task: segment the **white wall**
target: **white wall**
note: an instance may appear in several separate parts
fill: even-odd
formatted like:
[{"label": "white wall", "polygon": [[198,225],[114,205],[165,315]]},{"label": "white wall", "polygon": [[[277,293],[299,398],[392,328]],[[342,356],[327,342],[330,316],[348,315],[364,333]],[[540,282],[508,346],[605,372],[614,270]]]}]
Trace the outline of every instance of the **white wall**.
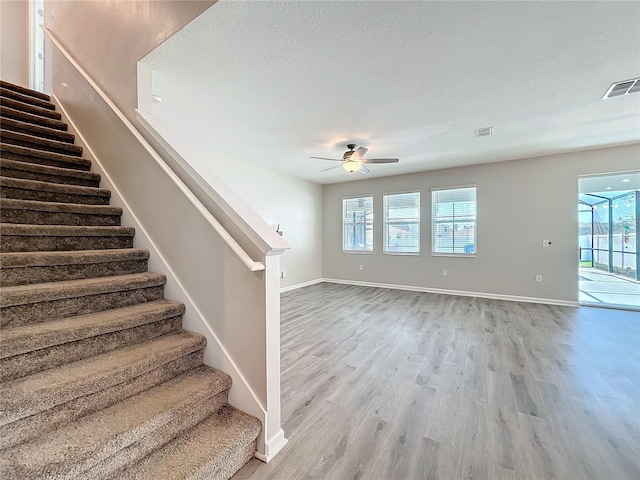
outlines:
[{"label": "white wall", "polygon": [[[434,171],[324,186],[323,231],[323,278],[483,293],[490,295],[505,295],[575,302],[578,297],[577,259],[578,255],[578,222],[577,217],[578,175],[640,169],[640,144]],[[477,256],[472,258],[438,257],[431,256],[431,188],[477,185]],[[382,254],[382,193],[420,189],[422,214],[421,235],[421,254],[417,257]],[[342,252],[342,196],[374,194],[374,254],[355,254]],[[542,248],[542,239],[552,240],[552,247]],[[535,283],[536,274],[543,275],[543,283]],[[448,276],[442,276],[442,269],[448,269]]]},{"label": "white wall", "polygon": [[28,87],[29,64],[28,11],[28,0],[1,0],[0,5],[0,79],[23,86]]},{"label": "white wall", "polygon": [[50,29],[96,82],[103,89],[131,121],[135,120],[136,94],[136,62],[171,36],[213,4],[216,0],[166,0],[162,1],[146,0],[103,0],[95,1],[73,0],[45,0],[45,26]]},{"label": "white wall", "polygon": [[[166,65],[156,62],[148,79],[153,85],[141,86],[142,91],[152,91],[163,99],[159,104],[141,100],[139,109],[153,126],[166,133],[165,137],[177,151],[203,179],[215,186],[220,179],[261,216],[269,224],[275,227],[279,224],[285,238],[292,247],[281,257],[281,267],[287,276],[281,280],[281,287],[285,288],[320,279],[322,275],[322,189],[320,185],[293,177],[240,158],[228,153],[229,145],[225,144],[225,136],[220,133],[223,129],[219,119],[214,118],[201,100],[206,91],[190,88],[178,65]],[[204,72],[189,72],[189,76],[200,76]],[[242,145],[236,145],[238,152],[242,151]],[[140,68],[146,68],[142,60]]]}]

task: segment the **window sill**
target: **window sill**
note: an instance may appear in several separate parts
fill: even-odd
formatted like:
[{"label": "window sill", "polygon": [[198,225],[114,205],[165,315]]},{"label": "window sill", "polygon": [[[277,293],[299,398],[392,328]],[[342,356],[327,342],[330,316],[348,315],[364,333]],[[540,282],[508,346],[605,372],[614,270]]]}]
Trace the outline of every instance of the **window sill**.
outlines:
[{"label": "window sill", "polygon": [[438,257],[450,257],[469,258],[473,258],[477,257],[477,254],[464,254],[456,253],[458,254],[450,253],[452,254],[446,253],[434,253],[432,252],[431,256]]},{"label": "window sill", "polygon": [[342,253],[349,254],[368,255],[372,255],[373,253],[373,251],[366,251],[348,250],[343,250]]},{"label": "window sill", "polygon": [[396,256],[419,256],[421,252],[403,252],[383,251],[383,254],[387,255]]}]

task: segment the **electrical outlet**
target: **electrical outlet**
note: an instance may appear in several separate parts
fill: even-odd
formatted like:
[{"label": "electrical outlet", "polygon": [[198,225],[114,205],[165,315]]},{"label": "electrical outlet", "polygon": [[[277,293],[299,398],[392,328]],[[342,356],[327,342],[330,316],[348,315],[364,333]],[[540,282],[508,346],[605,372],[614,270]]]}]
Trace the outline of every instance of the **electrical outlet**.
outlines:
[{"label": "electrical outlet", "polygon": [[448,273],[447,269],[443,269],[442,272],[442,276],[447,276],[448,274]]},{"label": "electrical outlet", "polygon": [[542,276],[543,275],[536,275],[535,279],[537,280],[535,281],[541,283],[543,281]]},{"label": "electrical outlet", "polygon": [[359,270],[362,271],[363,269],[363,265],[359,265]]}]

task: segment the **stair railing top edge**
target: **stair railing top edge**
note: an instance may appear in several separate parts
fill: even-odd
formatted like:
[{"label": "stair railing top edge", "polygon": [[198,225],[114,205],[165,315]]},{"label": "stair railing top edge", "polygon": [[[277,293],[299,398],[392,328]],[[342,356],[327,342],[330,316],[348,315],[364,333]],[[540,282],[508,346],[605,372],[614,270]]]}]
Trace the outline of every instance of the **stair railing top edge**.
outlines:
[{"label": "stair railing top edge", "polygon": [[161,149],[175,164],[181,170],[182,174],[186,175],[198,185],[203,193],[214,202],[227,215],[232,219],[248,239],[266,255],[279,254],[290,248],[289,243],[283,238],[261,217],[218,177],[214,181],[210,176],[206,181],[178,151],[174,145],[174,140],[161,122],[151,115],[143,113],[140,109],[135,109],[136,115],[140,128],[149,134],[158,144]]},{"label": "stair railing top edge", "polygon": [[[148,142],[124,114],[64,47],[47,27],[40,25],[45,34],[55,46],[92,87],[153,159],[162,169],[205,219],[214,229],[250,271],[261,271],[266,269],[264,263],[253,260],[204,205],[198,199]],[[287,248],[274,248],[267,255],[281,253]]]}]

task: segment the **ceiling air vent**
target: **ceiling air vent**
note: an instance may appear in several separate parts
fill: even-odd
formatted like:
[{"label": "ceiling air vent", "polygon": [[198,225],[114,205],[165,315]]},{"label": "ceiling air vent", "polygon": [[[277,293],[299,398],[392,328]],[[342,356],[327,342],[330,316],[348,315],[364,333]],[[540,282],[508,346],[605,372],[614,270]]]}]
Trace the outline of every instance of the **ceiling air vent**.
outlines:
[{"label": "ceiling air vent", "polygon": [[635,78],[637,79],[633,79],[615,83],[611,85],[605,94],[602,98],[603,99],[627,95],[640,92],[640,78]]},{"label": "ceiling air vent", "polygon": [[485,127],[476,129],[475,131],[476,137],[482,137],[491,136],[492,134],[492,128],[491,126],[489,127]]}]

